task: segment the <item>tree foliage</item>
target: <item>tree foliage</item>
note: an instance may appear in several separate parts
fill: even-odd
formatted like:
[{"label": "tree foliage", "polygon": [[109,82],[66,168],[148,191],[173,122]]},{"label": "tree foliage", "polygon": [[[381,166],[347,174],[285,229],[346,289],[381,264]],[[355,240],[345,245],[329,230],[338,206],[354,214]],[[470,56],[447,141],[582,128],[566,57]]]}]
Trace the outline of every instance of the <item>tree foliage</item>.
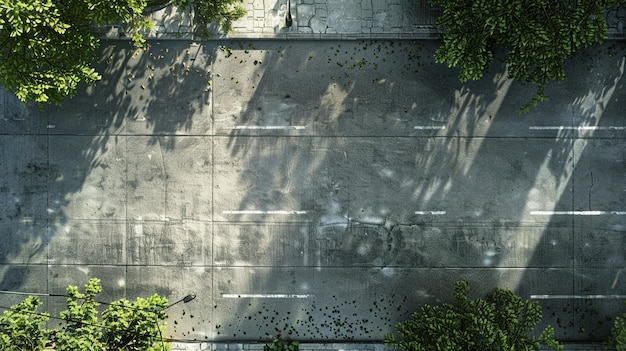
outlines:
[{"label": "tree foliage", "polygon": [[622,1],[616,0],[563,0],[555,1],[533,0],[432,0],[441,7],[442,12],[436,23],[445,31],[442,35],[443,42],[435,54],[436,61],[460,69],[459,80],[464,82],[481,78],[493,60],[495,50],[502,49],[505,53],[509,77],[524,83],[530,83],[536,86],[536,93],[523,110],[527,110],[531,106],[542,100],[546,100],[545,87],[548,82],[563,80],[565,76],[564,62],[580,49],[601,41],[607,38],[607,25],[604,15],[607,8]]},{"label": "tree foliage", "polygon": [[454,304],[444,304],[440,306],[425,305],[420,311],[413,314],[412,319],[398,323],[396,327],[400,340],[391,334],[385,335],[385,343],[403,351],[482,351],[486,350],[517,351],[538,350],[541,343],[556,349],[562,348],[553,338],[554,329],[550,327],[545,328],[537,339],[532,335],[533,329],[542,319],[541,309],[538,303],[525,300],[510,291],[498,288],[486,299],[469,300],[470,287],[466,281],[455,282]]},{"label": "tree foliage", "polygon": [[49,318],[47,314],[37,312],[42,302],[37,297],[28,297],[23,301],[9,309],[4,311],[0,319],[0,350],[12,351],[33,350],[42,350],[48,339],[48,333],[45,329],[45,325]]},{"label": "tree foliage", "polygon": [[95,300],[102,290],[98,279],[91,279],[85,286],[82,294],[76,286],[68,286],[67,293],[66,310],[62,311],[59,318],[65,322],[61,329],[46,329],[46,324],[50,317],[45,313],[37,312],[41,302],[37,297],[29,297],[20,303],[5,311],[0,320],[0,349],[9,351],[26,350],[42,350],[47,345],[54,345],[55,350],[64,351],[97,351],[108,350],[131,351],[165,351],[167,344],[163,343],[161,335],[165,324],[164,320],[166,316],[164,310],[167,306],[168,300],[156,294],[148,298],[138,298],[133,302],[123,299],[113,302],[100,314],[97,307],[101,304]]},{"label": "tree foliage", "polygon": [[612,328],[611,333],[607,341],[605,346],[608,348],[614,349],[618,351],[626,351],[626,313],[623,314],[615,318]]},{"label": "tree foliage", "polygon": [[[113,24],[124,24],[128,34],[137,46],[145,46],[145,39],[142,34],[153,25],[142,14],[147,5],[147,0],[0,0],[0,85],[14,92],[23,103],[34,101],[40,104],[49,103],[60,104],[65,97],[73,96],[80,81],[91,85],[101,78],[93,67],[99,42],[98,34],[95,29],[101,26]],[[238,4],[241,0],[173,0],[175,5],[186,6],[193,2],[201,24],[198,28],[205,28],[209,22],[216,21],[225,32],[231,30],[231,22],[245,15],[245,10]]]},{"label": "tree foliage", "polygon": [[153,341],[162,339],[164,324],[158,323],[166,318],[165,309],[168,305],[168,300],[156,294],[148,298],[138,298],[133,302],[123,299],[113,302],[102,314],[102,323],[104,327],[102,340],[108,350],[140,351],[166,351],[162,349],[163,343],[156,343]]},{"label": "tree foliage", "polygon": [[271,343],[265,344],[263,347],[263,351],[299,351],[299,341],[295,340],[288,341],[282,339],[279,337],[274,339],[273,339]]},{"label": "tree foliage", "polygon": [[229,33],[232,29],[232,22],[241,18],[246,14],[246,10],[241,6],[242,0],[174,0],[174,5],[181,7],[186,7],[193,3],[197,22],[197,28],[196,33],[201,37],[207,39],[210,35],[207,26],[211,23],[216,23],[222,32]]},{"label": "tree foliage", "polygon": [[[141,12],[146,4],[146,0],[66,0],[62,1],[42,0],[0,0],[0,84],[13,91],[22,102],[33,101],[40,103],[59,103],[64,97],[73,95],[79,82],[92,83],[100,78],[92,66],[99,41],[97,36],[92,29],[96,26],[112,23],[131,23],[136,29],[150,25],[141,19]],[[135,33],[134,38],[139,45],[143,42],[139,33]]]}]

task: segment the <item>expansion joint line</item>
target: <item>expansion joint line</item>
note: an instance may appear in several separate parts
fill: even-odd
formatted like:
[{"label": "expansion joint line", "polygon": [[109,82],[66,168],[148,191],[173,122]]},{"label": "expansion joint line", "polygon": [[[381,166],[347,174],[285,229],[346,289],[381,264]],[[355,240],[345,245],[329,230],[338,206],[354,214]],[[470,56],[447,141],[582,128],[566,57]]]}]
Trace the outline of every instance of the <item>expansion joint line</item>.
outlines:
[{"label": "expansion joint line", "polygon": [[[208,101],[210,105],[209,108],[209,117],[211,126],[210,141],[211,162],[215,162],[215,146],[214,142],[215,140],[214,105],[215,107],[214,98],[215,95],[214,90],[215,85],[212,83],[209,87],[209,94]],[[211,166],[211,185],[210,190],[211,192],[210,197],[211,201],[210,212],[211,224],[210,222],[211,233],[215,233],[215,203],[214,198],[215,190],[215,167]],[[211,252],[210,287],[212,297],[215,296],[215,269],[214,254],[213,250],[215,246],[215,235],[210,235],[211,245]],[[214,59],[208,61],[210,72],[209,80],[213,83]],[[213,308],[211,308],[209,317],[213,320],[215,320],[215,312]]]},{"label": "expansion joint line", "polygon": [[163,153],[163,150],[160,137],[158,135],[156,138],[157,138],[161,164],[161,168],[163,180],[164,192],[163,197],[164,195],[164,202],[163,200],[164,207],[163,212],[164,210],[163,217],[163,218],[167,218],[168,206],[167,200],[168,190],[168,186],[167,175],[165,165],[165,161]]},{"label": "expansion joint line", "polygon": [[592,189],[594,185],[593,173],[594,172],[590,171],[590,177],[591,183],[588,192],[588,210],[590,211],[592,210],[591,205],[591,199]]}]

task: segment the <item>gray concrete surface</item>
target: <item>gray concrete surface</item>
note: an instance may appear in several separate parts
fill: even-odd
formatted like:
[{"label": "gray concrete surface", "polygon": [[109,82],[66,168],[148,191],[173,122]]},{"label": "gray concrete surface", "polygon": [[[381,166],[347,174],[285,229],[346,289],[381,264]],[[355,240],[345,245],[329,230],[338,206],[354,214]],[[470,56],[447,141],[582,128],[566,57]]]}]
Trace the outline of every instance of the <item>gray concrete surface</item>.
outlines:
[{"label": "gray concrete surface", "polygon": [[[21,107],[10,94],[2,94],[0,129],[0,233],[0,290],[61,293],[67,284],[81,285],[94,276],[104,280],[103,301],[160,293],[175,301],[193,291],[198,299],[171,307],[167,337],[181,341],[236,342],[267,340],[279,335],[308,342],[377,341],[422,304],[450,300],[454,280],[469,279],[477,297],[500,285],[543,304],[545,323],[554,325],[561,340],[592,341],[606,337],[612,317],[624,310],[624,234],[626,219],[624,179],[626,126],[623,119],[625,47],[617,41],[593,48],[568,62],[566,81],[549,86],[550,100],[522,116],[515,111],[532,95],[532,88],[507,81],[504,69],[496,64],[482,81],[461,85],[454,71],[431,61],[436,42],[426,41],[215,41],[209,42],[153,41],[148,50],[135,50],[119,40],[105,43],[99,68],[104,79],[95,87],[86,87],[60,107]],[[55,314],[62,308],[63,299],[47,297],[45,308]],[[2,295],[0,305],[9,306],[20,298]]]}]

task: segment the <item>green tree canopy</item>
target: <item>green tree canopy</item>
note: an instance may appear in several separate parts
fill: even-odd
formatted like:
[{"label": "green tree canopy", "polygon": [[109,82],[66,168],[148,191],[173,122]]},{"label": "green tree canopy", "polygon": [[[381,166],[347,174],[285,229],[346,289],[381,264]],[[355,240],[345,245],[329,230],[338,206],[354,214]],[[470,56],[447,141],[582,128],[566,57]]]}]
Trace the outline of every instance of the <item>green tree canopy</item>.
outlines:
[{"label": "green tree canopy", "polygon": [[216,23],[223,32],[228,34],[232,29],[232,22],[241,18],[246,14],[246,10],[241,6],[242,0],[173,0],[173,4],[180,7],[186,7],[190,5],[194,6],[197,24],[196,33],[202,38],[206,39],[211,37],[207,27],[212,22]]},{"label": "green tree canopy", "polygon": [[[141,33],[152,25],[142,14],[147,5],[147,0],[0,0],[0,84],[8,90],[13,90],[22,102],[34,101],[40,104],[49,103],[59,103],[66,97],[75,94],[78,83],[83,82],[90,85],[101,78],[93,67],[96,57],[96,51],[99,46],[99,38],[94,28],[110,24],[125,24],[134,43],[139,47],[146,43]],[[186,6],[193,2],[201,23],[206,28],[207,22],[216,21],[224,31],[230,30],[230,23],[244,15],[246,10],[236,4],[241,0],[175,0],[174,4]]]},{"label": "green tree canopy", "polygon": [[48,345],[54,345],[55,350],[64,351],[99,351],[106,350],[129,351],[164,351],[168,347],[162,340],[162,330],[165,325],[165,310],[168,306],[168,300],[156,294],[148,298],[138,298],[133,302],[123,299],[111,303],[107,303],[108,307],[100,314],[97,308],[101,303],[95,299],[103,291],[98,279],[92,279],[85,285],[83,294],[76,286],[68,286],[67,291],[67,308],[60,313],[59,319],[65,322],[61,329],[47,329],[46,324],[50,314],[38,312],[41,302],[37,297],[32,296],[6,310],[0,318],[0,350],[28,350],[39,351]]},{"label": "green tree canopy", "polygon": [[459,78],[462,82],[479,79],[493,61],[495,50],[502,49],[505,53],[509,77],[521,82],[534,84],[537,88],[536,94],[522,110],[526,110],[531,106],[542,100],[546,100],[545,88],[548,82],[563,80],[565,76],[564,62],[580,49],[601,41],[607,38],[607,25],[604,15],[608,7],[620,4],[621,0],[560,0],[556,1],[538,0],[432,0],[441,7],[442,12],[436,23],[445,31],[442,36],[443,42],[434,55],[438,63],[445,63],[460,70]]},{"label": "green tree canopy", "polygon": [[473,351],[496,350],[519,351],[538,351],[542,343],[556,350],[561,350],[562,346],[553,337],[554,329],[549,326],[543,329],[537,338],[534,334],[534,328],[542,319],[541,307],[537,302],[525,300],[511,291],[497,288],[486,298],[469,299],[470,287],[466,281],[455,282],[454,303],[445,303],[439,306],[424,305],[419,311],[413,313],[412,318],[396,324],[397,340],[394,334],[385,334],[385,343],[399,351]]},{"label": "green tree canopy", "polygon": [[[42,0],[0,0],[0,83],[8,89],[14,90],[18,98],[24,102],[35,101],[39,103],[60,102],[64,97],[73,95],[79,82],[93,83],[100,78],[98,74],[92,67],[99,41],[93,30],[94,27],[111,23],[131,23],[136,29],[149,24],[141,19],[141,12],[146,5],[146,0],[66,0],[62,1]],[[140,43],[140,36],[136,35],[135,39]]]},{"label": "green tree canopy", "polygon": [[49,336],[45,329],[45,324],[49,319],[49,315],[45,313],[36,313],[42,302],[36,297],[30,296],[23,301],[7,310],[5,310],[0,318],[0,349],[8,351],[37,350],[43,349],[49,339]]}]

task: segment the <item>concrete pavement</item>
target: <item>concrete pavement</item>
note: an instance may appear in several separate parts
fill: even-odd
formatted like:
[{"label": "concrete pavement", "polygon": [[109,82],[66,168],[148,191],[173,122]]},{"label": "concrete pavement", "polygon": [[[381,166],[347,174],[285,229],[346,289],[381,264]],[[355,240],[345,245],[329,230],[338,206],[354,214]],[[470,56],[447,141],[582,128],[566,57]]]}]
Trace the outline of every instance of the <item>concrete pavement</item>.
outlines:
[{"label": "concrete pavement", "polygon": [[[377,341],[422,304],[450,300],[454,280],[468,279],[479,296],[500,285],[543,304],[545,322],[553,325],[562,340],[587,341],[605,338],[612,318],[623,309],[626,292],[622,274],[625,267],[623,235],[625,226],[623,84],[625,47],[615,41],[592,49],[568,63],[568,80],[549,87],[550,101],[521,116],[516,111],[533,90],[508,81],[502,67],[495,66],[482,81],[461,85],[452,70],[431,60],[436,41],[229,41],[153,41],[148,50],[137,50],[120,41],[106,42],[99,68],[104,80],[94,87],[86,87],[61,107],[23,108],[9,94],[2,95],[3,117],[0,121],[0,187],[1,197],[0,290],[61,293],[67,284],[83,285],[90,276],[103,279],[104,301],[160,293],[174,301],[194,291],[198,299],[171,307],[167,337],[188,342],[245,342],[267,340],[279,334],[306,342]],[[44,308],[55,315],[64,301],[49,297]],[[2,297],[2,307],[16,302],[19,297]]]},{"label": "concrete pavement", "polygon": [[[612,317],[624,310],[625,228],[623,88],[624,46],[614,41],[581,54],[568,64],[568,80],[550,87],[551,100],[521,117],[515,111],[533,91],[505,79],[505,71],[496,65],[481,82],[459,85],[454,71],[431,62],[435,42],[416,40],[368,40],[433,37],[436,11],[421,1],[292,0],[293,27],[284,27],[285,2],[247,1],[248,16],[235,24],[233,32],[220,41],[192,42],[193,10],[167,7],[150,12],[155,24],[150,50],[136,51],[120,40],[105,43],[100,64],[103,81],[95,87],[84,88],[62,107],[24,108],[9,94],[0,95],[0,209],[0,290],[61,293],[67,284],[83,285],[90,276],[104,279],[104,301],[160,293],[174,301],[194,290],[198,299],[171,307],[167,335],[176,350],[261,350],[263,342],[279,334],[303,341],[302,350],[381,350],[381,336],[422,304],[450,300],[453,280],[468,279],[479,296],[500,285],[542,304],[546,323],[556,327],[559,339],[575,341],[599,341],[607,335]],[[623,10],[607,12],[610,33],[615,39],[623,36]],[[57,314],[63,301],[48,298],[44,309]],[[572,344],[566,349],[595,350],[598,344]],[[20,298],[2,296],[1,306],[9,306]]]}]

